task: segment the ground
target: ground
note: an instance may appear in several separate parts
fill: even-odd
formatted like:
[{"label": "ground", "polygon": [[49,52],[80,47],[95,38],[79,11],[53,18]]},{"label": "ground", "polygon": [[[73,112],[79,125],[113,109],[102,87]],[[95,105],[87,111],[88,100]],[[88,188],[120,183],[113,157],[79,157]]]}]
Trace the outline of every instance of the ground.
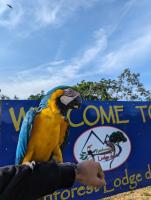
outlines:
[{"label": "ground", "polygon": [[151,200],[151,186],[149,187],[148,187],[141,189],[136,190],[128,192],[127,192],[120,194],[110,197],[102,199],[103,200]]}]

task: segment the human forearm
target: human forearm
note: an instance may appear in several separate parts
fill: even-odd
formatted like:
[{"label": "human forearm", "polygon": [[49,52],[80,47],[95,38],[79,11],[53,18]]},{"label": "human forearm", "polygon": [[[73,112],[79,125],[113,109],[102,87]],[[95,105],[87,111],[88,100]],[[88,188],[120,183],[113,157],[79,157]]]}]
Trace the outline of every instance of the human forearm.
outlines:
[{"label": "human forearm", "polygon": [[67,187],[71,187],[73,185],[75,178],[75,172],[73,168],[73,167],[65,165],[61,166],[53,162],[38,162],[34,164],[32,168],[31,167],[32,163],[24,165],[13,166],[9,166],[1,168],[0,169],[0,199],[9,200],[34,200],[41,197],[42,196],[49,194],[55,191],[56,190]]},{"label": "human forearm", "polygon": [[100,165],[93,161],[85,161],[78,164],[67,163],[61,164],[57,164],[53,162],[37,162],[31,168],[31,165],[9,166],[8,167],[0,168],[0,182],[1,180],[0,189],[0,199],[10,200],[34,200],[39,198],[45,195],[52,193],[56,190],[63,188],[71,187],[76,180],[83,184],[97,187],[101,187],[105,184],[104,175]]}]

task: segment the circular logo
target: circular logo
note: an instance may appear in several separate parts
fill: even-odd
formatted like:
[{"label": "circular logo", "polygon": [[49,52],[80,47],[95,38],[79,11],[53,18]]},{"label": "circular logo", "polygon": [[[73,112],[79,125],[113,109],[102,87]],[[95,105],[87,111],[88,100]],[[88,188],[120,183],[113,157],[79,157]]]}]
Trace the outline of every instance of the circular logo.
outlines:
[{"label": "circular logo", "polygon": [[91,129],[90,129],[80,135],[76,141],[74,145],[74,155],[77,161],[80,162],[86,160],[94,159],[95,161],[100,162],[101,165],[104,171],[106,171],[114,169],[118,167],[124,163],[128,158],[130,154],[131,150],[131,144],[129,139],[127,135],[121,130],[114,127],[106,126],[101,126]]}]

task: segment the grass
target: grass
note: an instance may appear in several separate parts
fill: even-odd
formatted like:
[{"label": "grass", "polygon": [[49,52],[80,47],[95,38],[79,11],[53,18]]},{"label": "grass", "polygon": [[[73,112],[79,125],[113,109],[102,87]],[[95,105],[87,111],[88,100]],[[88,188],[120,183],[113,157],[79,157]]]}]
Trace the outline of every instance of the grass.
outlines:
[{"label": "grass", "polygon": [[110,197],[101,199],[104,200],[151,200],[151,186],[148,187],[144,188],[135,190],[128,192],[123,193]]}]

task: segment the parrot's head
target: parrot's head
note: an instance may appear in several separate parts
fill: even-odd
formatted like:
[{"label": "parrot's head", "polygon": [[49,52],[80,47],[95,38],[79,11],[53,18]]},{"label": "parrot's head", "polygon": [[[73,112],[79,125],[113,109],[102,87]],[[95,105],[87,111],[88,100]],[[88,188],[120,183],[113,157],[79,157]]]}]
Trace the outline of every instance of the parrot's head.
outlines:
[{"label": "parrot's head", "polygon": [[68,89],[64,89],[64,93],[59,99],[59,100],[61,103],[62,104],[68,108],[66,109],[73,109],[80,108],[80,107],[82,103],[82,99],[80,93],[76,91],[71,88],[66,88]]},{"label": "parrot's head", "polygon": [[41,101],[39,106],[40,108],[51,107],[53,109],[59,109],[62,114],[65,115],[69,109],[76,109],[80,108],[80,107],[82,103],[82,98],[79,92],[75,91],[75,90],[68,86],[59,86],[49,91],[46,95]]},{"label": "parrot's head", "polygon": [[82,98],[79,92],[76,91],[70,87],[69,88],[65,88],[63,91],[63,93],[57,100],[57,105],[60,110],[62,114],[64,113],[68,113],[66,112],[70,109],[77,109],[81,107],[82,102]]}]

